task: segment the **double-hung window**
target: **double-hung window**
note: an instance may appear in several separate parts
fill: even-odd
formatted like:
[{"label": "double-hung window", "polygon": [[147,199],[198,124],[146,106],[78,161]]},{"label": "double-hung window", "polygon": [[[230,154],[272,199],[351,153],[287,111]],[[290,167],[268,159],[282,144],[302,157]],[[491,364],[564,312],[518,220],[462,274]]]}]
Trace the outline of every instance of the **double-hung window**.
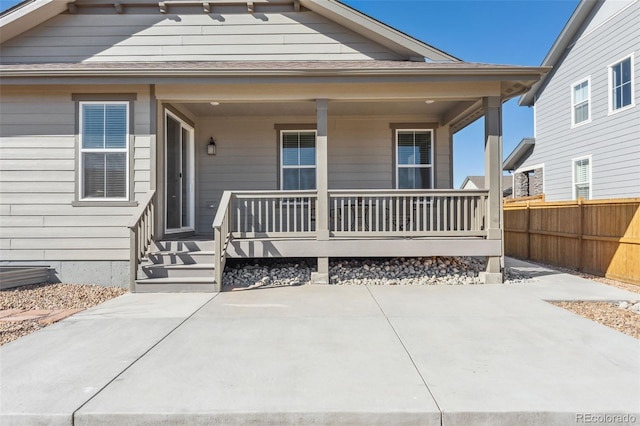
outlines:
[{"label": "double-hung window", "polygon": [[396,130],[396,187],[399,189],[431,189],[433,186],[433,130]]},{"label": "double-hung window", "polygon": [[586,123],[590,121],[590,78],[587,78],[571,86],[572,106],[572,126],[574,126]]},{"label": "double-hung window", "polygon": [[591,199],[591,166],[589,156],[584,158],[576,159],[573,160],[573,195],[574,199],[582,198],[587,199]]},{"label": "double-hung window", "polygon": [[316,130],[309,130],[305,131],[281,131],[281,172],[280,181],[282,190],[311,190],[316,189]]},{"label": "double-hung window", "polygon": [[609,107],[610,112],[615,112],[634,105],[633,92],[633,55],[632,55],[614,64],[609,67]]},{"label": "double-hung window", "polygon": [[119,201],[128,200],[129,194],[129,102],[79,102],[79,113],[80,157],[79,161],[80,171],[79,196],[80,200],[115,200]]}]

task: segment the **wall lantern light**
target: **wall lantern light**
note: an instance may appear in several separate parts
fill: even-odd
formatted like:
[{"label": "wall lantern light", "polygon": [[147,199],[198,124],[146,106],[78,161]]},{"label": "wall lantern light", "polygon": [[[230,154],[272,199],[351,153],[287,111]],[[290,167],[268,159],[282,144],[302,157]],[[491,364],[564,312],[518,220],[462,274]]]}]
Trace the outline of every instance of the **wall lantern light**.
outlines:
[{"label": "wall lantern light", "polygon": [[209,144],[208,142],[207,149],[207,154],[211,156],[217,155],[216,154],[216,144],[213,138],[214,137],[210,137]]}]

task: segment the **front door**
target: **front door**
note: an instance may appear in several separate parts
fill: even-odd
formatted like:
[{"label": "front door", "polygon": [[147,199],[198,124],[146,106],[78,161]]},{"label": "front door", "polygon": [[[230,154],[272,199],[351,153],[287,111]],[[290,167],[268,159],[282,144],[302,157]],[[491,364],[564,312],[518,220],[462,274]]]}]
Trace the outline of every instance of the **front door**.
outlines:
[{"label": "front door", "polygon": [[170,112],[165,110],[165,121],[166,125],[165,134],[166,148],[165,152],[166,200],[166,215],[165,220],[167,233],[189,232],[194,230],[194,129],[178,117]]}]

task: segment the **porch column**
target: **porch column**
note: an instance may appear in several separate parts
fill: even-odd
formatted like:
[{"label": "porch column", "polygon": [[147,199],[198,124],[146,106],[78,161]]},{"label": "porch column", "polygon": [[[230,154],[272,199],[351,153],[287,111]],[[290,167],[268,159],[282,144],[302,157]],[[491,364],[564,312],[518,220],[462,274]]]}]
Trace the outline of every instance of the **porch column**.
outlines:
[{"label": "porch column", "polygon": [[[501,186],[502,178],[502,130],[501,101],[499,97],[494,96],[483,98],[483,106],[485,117],[485,186],[489,190],[486,220],[487,240],[502,240],[503,236],[502,223],[502,190]],[[498,257],[487,257],[487,270],[481,275],[485,283],[502,283],[503,279],[501,267],[502,255]]]},{"label": "porch column", "polygon": [[327,122],[328,114],[328,100],[319,98],[316,102],[317,124],[316,153],[317,189],[318,195],[316,209],[316,228],[318,240],[329,240],[328,208],[329,204],[328,197],[328,149],[327,145],[328,139],[328,126]]},{"label": "porch column", "polygon": [[[317,240],[321,241],[325,241],[329,239],[329,224],[328,169],[328,99],[316,99],[317,126],[316,149],[317,196],[316,211],[316,228]],[[311,281],[315,284],[329,284],[329,263],[327,257],[318,258],[318,267],[317,272],[312,274]]]}]

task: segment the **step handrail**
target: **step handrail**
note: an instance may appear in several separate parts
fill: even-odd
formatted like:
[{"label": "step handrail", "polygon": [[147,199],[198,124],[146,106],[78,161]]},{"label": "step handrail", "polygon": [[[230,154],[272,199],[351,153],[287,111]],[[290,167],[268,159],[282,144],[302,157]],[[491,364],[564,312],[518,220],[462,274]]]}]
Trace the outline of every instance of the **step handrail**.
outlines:
[{"label": "step handrail", "polygon": [[132,292],[135,290],[135,283],[137,276],[137,269],[153,240],[155,235],[155,208],[154,204],[155,194],[156,190],[152,190],[145,194],[140,203],[137,211],[128,226],[130,233],[130,288]]},{"label": "step handrail", "polygon": [[224,269],[226,262],[226,251],[231,239],[230,224],[231,202],[233,195],[232,191],[224,191],[216,215],[212,224],[214,235],[214,248],[215,280],[214,287],[217,292],[222,291],[222,278]]}]

